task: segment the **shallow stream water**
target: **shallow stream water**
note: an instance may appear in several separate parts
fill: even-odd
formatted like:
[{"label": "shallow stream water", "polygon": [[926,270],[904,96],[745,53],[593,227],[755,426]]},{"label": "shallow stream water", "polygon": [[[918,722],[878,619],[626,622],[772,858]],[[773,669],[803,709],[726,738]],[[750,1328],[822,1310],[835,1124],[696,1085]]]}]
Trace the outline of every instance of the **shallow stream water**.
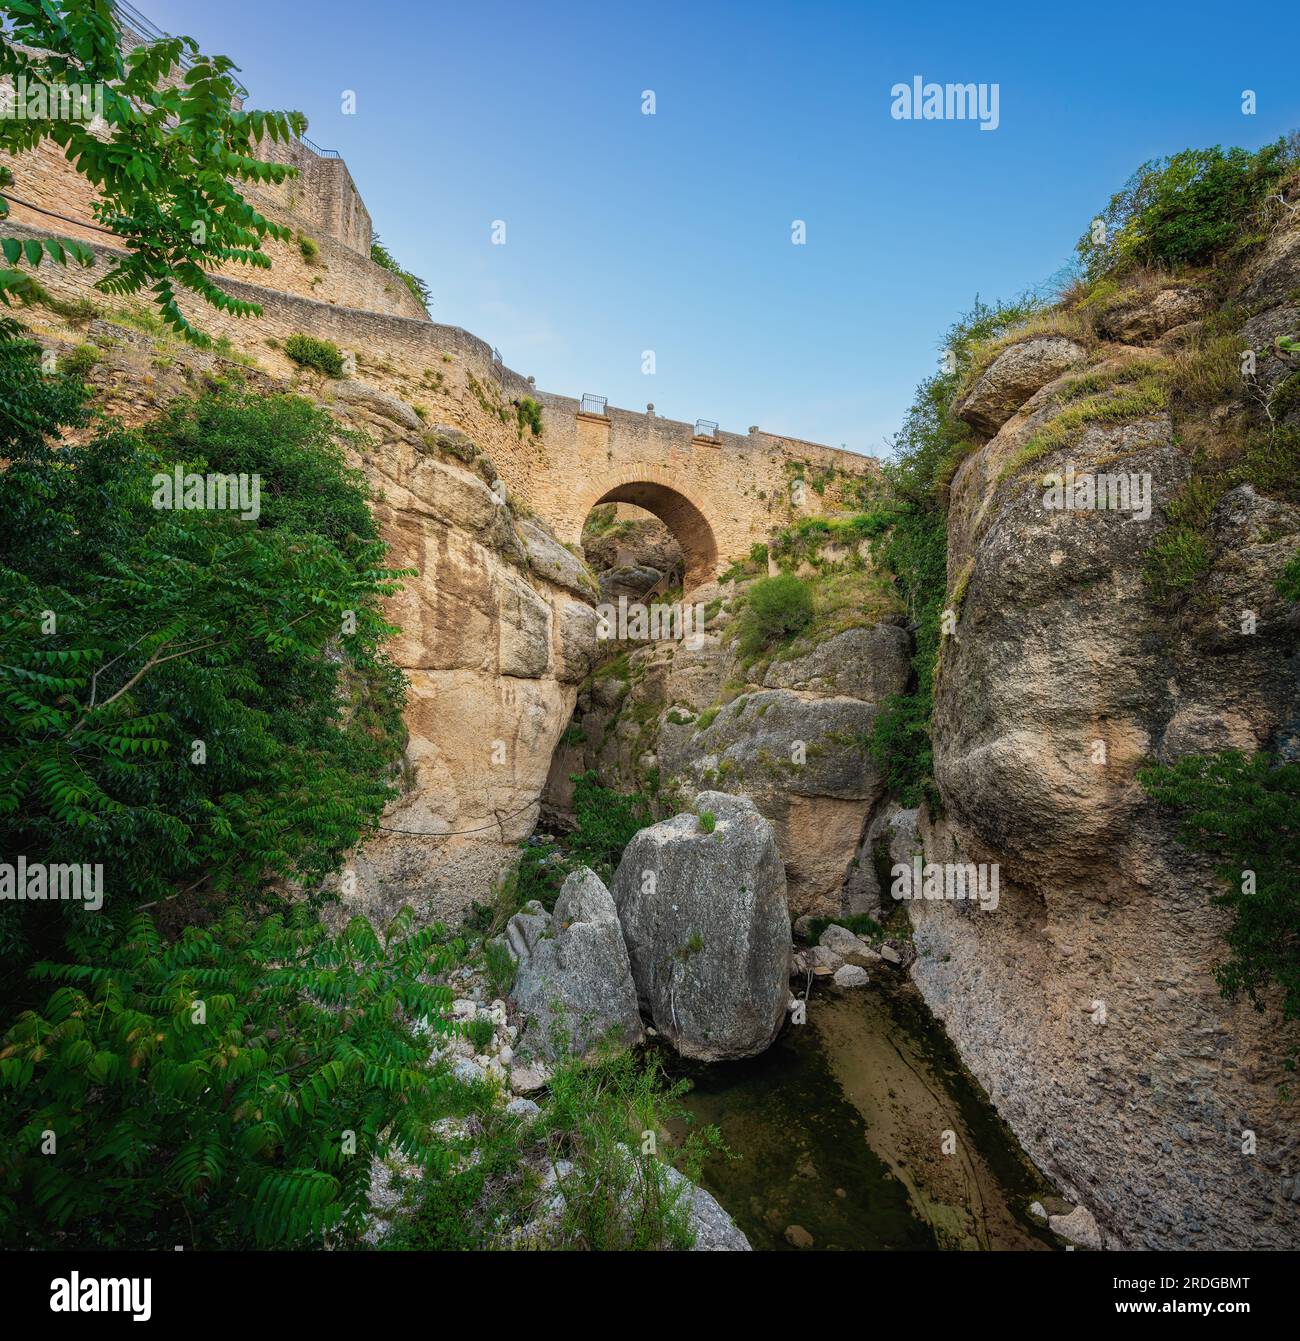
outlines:
[{"label": "shallow stream water", "polygon": [[1028,1205],[1052,1191],[959,1061],[946,1035],[910,983],[873,981],[868,987],[843,991],[817,983],[808,1001],[806,1025],[787,1024],[774,1046],[756,1059],[712,1065],[678,1064],[694,1085],[685,1102],[696,1124],[716,1124],[733,1158],[711,1157],[701,1179],[758,1249],[1049,1249],[1055,1240],[1028,1217]]}]

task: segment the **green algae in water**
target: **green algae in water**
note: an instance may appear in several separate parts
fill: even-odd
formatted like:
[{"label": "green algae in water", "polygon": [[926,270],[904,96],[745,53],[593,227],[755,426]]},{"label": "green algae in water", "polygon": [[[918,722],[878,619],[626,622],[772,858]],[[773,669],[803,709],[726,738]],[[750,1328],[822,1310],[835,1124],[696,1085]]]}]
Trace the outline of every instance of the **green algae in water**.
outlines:
[{"label": "green algae in water", "polygon": [[695,1084],[686,1102],[695,1123],[717,1124],[734,1158],[714,1158],[703,1169],[703,1181],[758,1249],[785,1249],[808,1241],[790,1227],[804,1230],[818,1250],[1047,1249],[1052,1237],[1028,1218],[1027,1204],[1051,1191],[961,1064],[945,1034],[910,984],[890,982],[859,991],[819,990],[809,1000],[807,1026],[787,1026],[772,1048],[756,1059],[710,1066],[676,1064]]},{"label": "green algae in water", "polygon": [[787,1028],[769,1051],[756,1059],[689,1068],[694,1087],[686,1102],[698,1124],[717,1124],[733,1159],[714,1158],[706,1165],[702,1182],[725,1207],[756,1249],[791,1247],[783,1231],[793,1224],[805,1229],[819,1248],[934,1249],[934,1233],[911,1212],[907,1189],[870,1148],[861,1114],[844,1096],[810,1030]]}]

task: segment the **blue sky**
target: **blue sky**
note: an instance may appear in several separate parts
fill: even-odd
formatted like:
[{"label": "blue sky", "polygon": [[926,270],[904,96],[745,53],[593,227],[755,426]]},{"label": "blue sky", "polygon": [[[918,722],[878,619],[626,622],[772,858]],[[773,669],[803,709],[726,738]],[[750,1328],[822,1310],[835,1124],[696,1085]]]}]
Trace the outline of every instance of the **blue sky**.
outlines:
[{"label": "blue sky", "polygon": [[[435,320],[463,326],[498,346],[507,363],[551,392],[604,394],[615,404],[681,419],[708,418],[742,434],[749,425],[878,454],[937,355],[943,330],[975,297],[1009,297],[1059,271],[1087,223],[1141,161],[1196,144],[1260,145],[1300,125],[1300,8],[1286,3],[1262,13],[1220,4],[914,4],[516,0],[442,4],[261,0],[139,0],[150,19],[237,60],[255,105],[301,108],[316,142],[343,152],[386,245],[433,288]],[[890,88],[919,74],[928,81],[998,84],[1001,125],[988,133],[973,122],[893,120]],[[506,221],[506,246],[491,245],[492,221]],[[1257,114],[1242,115],[1242,90],[1256,91]],[[806,221],[806,245],[791,244],[793,220]],[[356,91],[356,114],[341,113],[343,90]],[[655,91],[656,115],[641,114],[645,89]],[[644,350],[655,351],[655,375],[641,373]]]}]

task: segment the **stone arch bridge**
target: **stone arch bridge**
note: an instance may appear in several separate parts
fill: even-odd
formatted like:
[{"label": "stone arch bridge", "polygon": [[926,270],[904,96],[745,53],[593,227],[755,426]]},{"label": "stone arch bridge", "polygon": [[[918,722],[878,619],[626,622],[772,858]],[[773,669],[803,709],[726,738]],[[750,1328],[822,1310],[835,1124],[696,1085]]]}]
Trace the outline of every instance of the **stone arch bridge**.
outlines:
[{"label": "stone arch bridge", "polygon": [[832,509],[849,481],[875,476],[880,468],[876,459],[752,428],[744,435],[611,407],[584,408],[584,402],[539,391],[505,371],[500,381],[510,399],[530,395],[543,406],[543,432],[537,443],[524,442],[519,453],[509,452],[493,461],[509,489],[521,496],[565,544],[579,545],[585,519],[595,505],[614,502],[633,504],[657,516],[675,536],[684,552],[687,591],[715,578],[725,567],[794,516]]}]

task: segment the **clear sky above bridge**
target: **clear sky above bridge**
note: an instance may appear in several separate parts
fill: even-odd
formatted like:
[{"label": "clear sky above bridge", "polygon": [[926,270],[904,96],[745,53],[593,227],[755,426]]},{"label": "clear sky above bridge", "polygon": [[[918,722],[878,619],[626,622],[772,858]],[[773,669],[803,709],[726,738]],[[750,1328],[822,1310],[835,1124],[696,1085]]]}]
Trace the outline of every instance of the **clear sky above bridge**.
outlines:
[{"label": "clear sky above bridge", "polygon": [[[1057,273],[1090,219],[1141,161],[1194,145],[1238,143],[1253,149],[1300,124],[1300,8],[1178,4],[917,4],[516,0],[446,3],[243,0],[141,0],[139,7],[165,30],[188,33],[240,63],[255,104],[298,107],[309,115],[313,140],[343,152],[387,246],[433,287],[435,320],[466,327],[499,347],[507,363],[554,392],[606,394],[612,403],[681,419],[710,418],[739,433],[751,425],[881,454],[950,321],[975,297],[1010,296]],[[998,85],[998,129],[985,132],[976,121],[893,119],[891,86],[923,80]],[[1242,90],[1256,91],[1257,113],[1242,115]],[[792,244],[792,221],[806,221],[806,245]],[[506,222],[506,245],[492,245],[493,221]],[[356,91],[356,114],[342,113],[343,90]],[[655,115],[642,114],[644,90],[655,92]],[[654,375],[642,373],[644,351],[654,351]]]}]

